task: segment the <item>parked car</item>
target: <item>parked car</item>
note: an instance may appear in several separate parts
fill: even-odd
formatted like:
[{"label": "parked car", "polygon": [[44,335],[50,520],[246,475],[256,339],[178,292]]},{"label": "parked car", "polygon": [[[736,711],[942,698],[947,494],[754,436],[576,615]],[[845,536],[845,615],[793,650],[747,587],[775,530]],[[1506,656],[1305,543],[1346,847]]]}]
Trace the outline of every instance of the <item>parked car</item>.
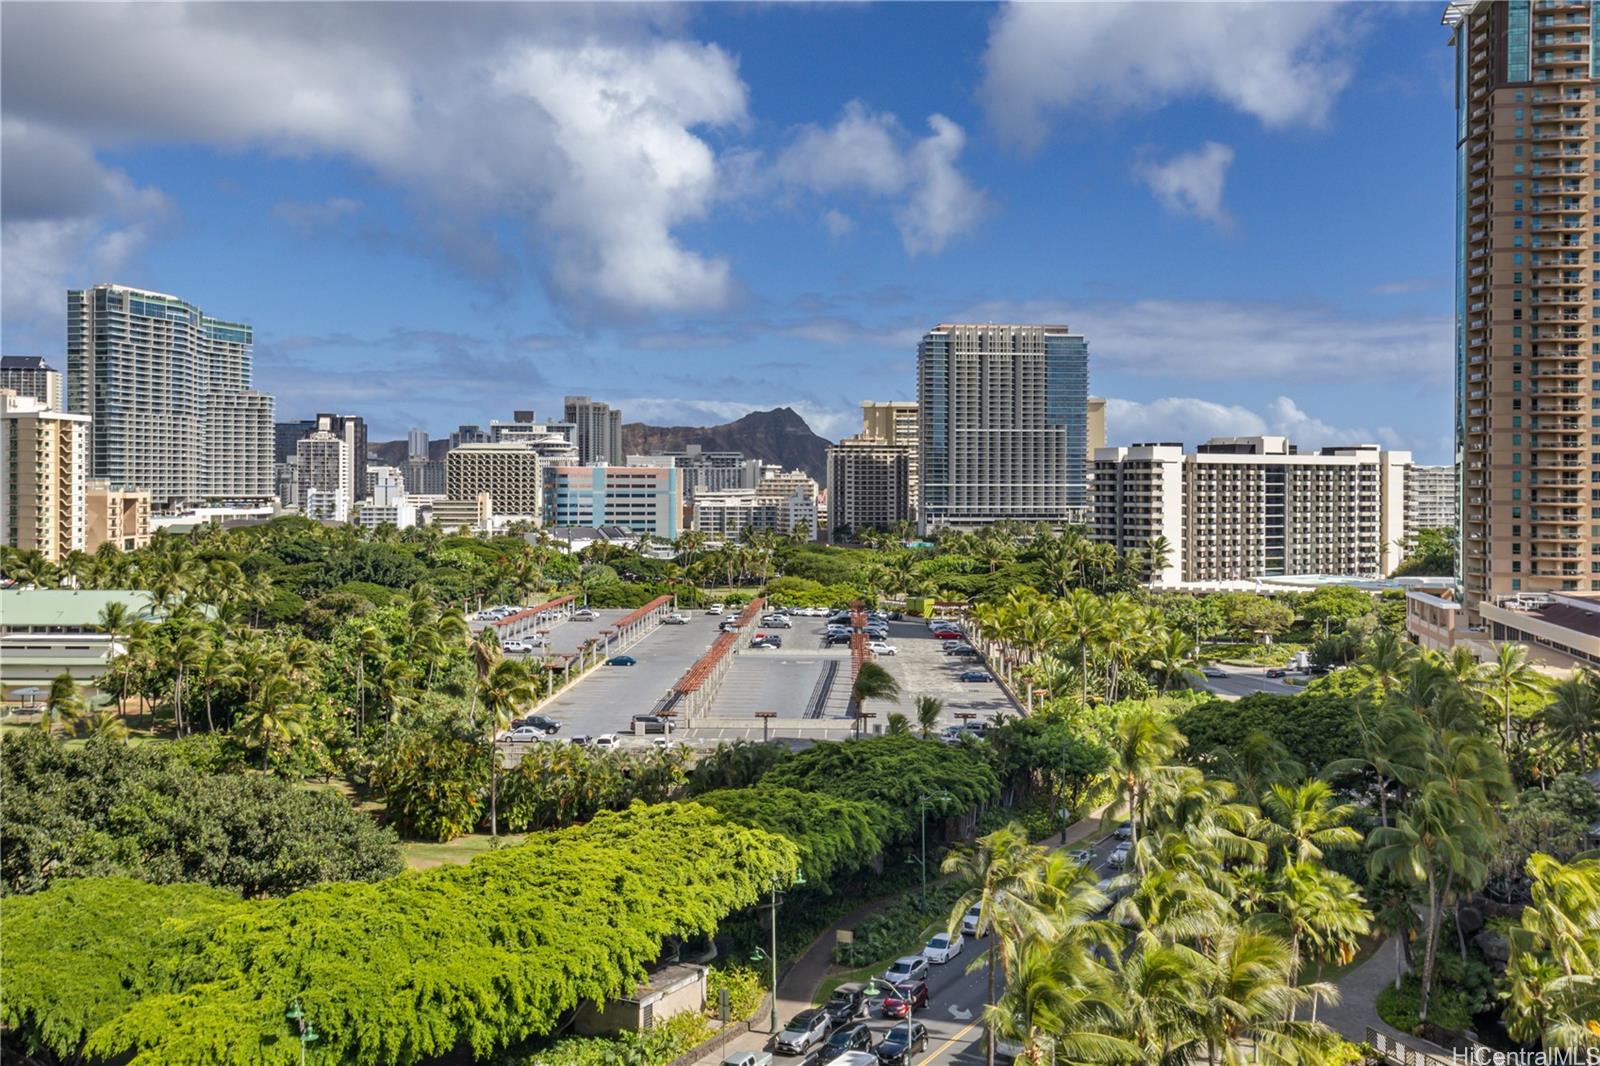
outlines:
[{"label": "parked car", "polygon": [[894,986],[904,981],[925,981],[929,975],[928,962],[920,955],[908,955],[898,958],[887,970],[884,976],[887,983]]},{"label": "parked car", "polygon": [[1126,864],[1131,854],[1131,842],[1125,842],[1118,845],[1109,855],[1107,861],[1112,867],[1121,868]]},{"label": "parked car", "polygon": [[919,1011],[927,1007],[929,992],[926,981],[921,979],[904,981],[894,986],[894,991],[881,1002],[880,1015],[889,1018],[905,1018],[915,1011]]},{"label": "parked car", "polygon": [[594,737],[588,744],[596,750],[606,751],[618,749],[621,745],[620,739],[614,733],[604,733]]},{"label": "parked car", "polygon": [[729,1053],[722,1061],[721,1066],[772,1066],[773,1059],[771,1052],[764,1050],[757,1051],[737,1051]]},{"label": "parked car", "polygon": [[879,1066],[879,1061],[872,1051],[848,1051],[831,1061],[830,1066]]},{"label": "parked car", "polygon": [[705,613],[709,615],[722,615],[726,609],[724,604],[720,603],[714,603],[708,606]]},{"label": "parked car", "polygon": [[672,625],[683,625],[688,623],[689,619],[687,615],[680,613],[672,613],[663,618],[663,624]]},{"label": "parked car", "polygon": [[502,651],[509,654],[520,654],[532,652],[535,646],[530,643],[522,640],[513,639],[502,642],[501,647]]},{"label": "parked car", "polygon": [[963,645],[952,649],[948,654],[953,657],[958,658],[977,658],[979,654],[973,647]]},{"label": "parked car", "polygon": [[562,724],[543,715],[536,714],[513,720],[511,724],[515,728],[530,727],[546,734],[556,734],[560,729]]},{"label": "parked car", "polygon": [[782,647],[782,639],[780,635],[776,634],[758,634],[751,642],[751,648],[771,648],[776,649]]},{"label": "parked car", "polygon": [[836,988],[830,999],[822,1008],[829,1014],[835,1027],[846,1025],[860,1017],[865,1008],[866,999],[864,991],[860,986],[850,985]]},{"label": "parked car", "polygon": [[972,669],[964,671],[959,675],[958,680],[962,682],[986,682],[992,680],[991,675],[985,671],[980,669]]},{"label": "parked car", "polygon": [[653,714],[638,714],[633,716],[632,722],[636,731],[642,730],[645,734],[654,733],[670,734],[674,728],[674,723],[668,718]]},{"label": "parked car", "polygon": [[765,616],[761,620],[761,625],[768,628],[781,628],[785,629],[792,628],[793,624],[786,616],[773,614]]},{"label": "parked car", "polygon": [[828,1039],[822,1053],[822,1062],[830,1062],[849,1051],[863,1051],[870,1050],[872,1043],[872,1034],[867,1025],[859,1023],[845,1025],[836,1029]]},{"label": "parked car", "polygon": [[541,731],[527,726],[513,729],[504,735],[503,739],[513,742],[522,743],[536,742],[542,739],[546,735]]},{"label": "parked car", "polygon": [[1079,849],[1069,853],[1069,858],[1078,865],[1087,867],[1093,865],[1095,856],[1091,849]]},{"label": "parked car", "polygon": [[575,734],[569,738],[569,743],[574,746],[583,747],[588,747],[593,745],[593,738],[586,734]]},{"label": "parked car", "polygon": [[581,608],[572,614],[571,619],[577,621],[591,621],[597,618],[597,614],[594,610],[587,608]]},{"label": "parked car", "polygon": [[1118,825],[1113,833],[1116,840],[1123,841],[1132,840],[1132,827],[1131,822],[1125,820]]},{"label": "parked car", "polygon": [[1275,679],[1287,677],[1287,671],[1279,668],[1270,668],[1265,671],[1265,677]]},{"label": "parked car", "polygon": [[884,1066],[900,1066],[910,1061],[912,1055],[926,1051],[928,1040],[928,1030],[922,1022],[910,1020],[891,1028],[876,1048],[878,1062]]},{"label": "parked car", "polygon": [[634,657],[627,655],[617,655],[606,660],[606,665],[611,666],[616,666],[629,667],[637,665],[637,661]]},{"label": "parked car", "polygon": [[1224,679],[1229,677],[1228,673],[1220,668],[1215,666],[1207,666],[1202,668],[1201,672],[1203,676],[1209,679]]},{"label": "parked car", "polygon": [[852,638],[851,634],[847,633],[829,633],[824,638],[825,645],[849,644]]},{"label": "parked car", "polygon": [[952,629],[940,629],[932,631],[932,635],[935,639],[946,640],[958,640],[962,639],[962,635],[959,631]]},{"label": "parked car", "polygon": [[980,904],[973,904],[963,917],[961,925],[961,932],[967,936],[981,936],[979,925],[982,908]]},{"label": "parked car", "polygon": [[959,932],[954,934],[936,933],[926,944],[921,955],[932,964],[941,965],[960,955],[964,947],[964,936]]},{"label": "parked car", "polygon": [[894,645],[879,641],[873,641],[869,643],[869,649],[874,655],[891,657],[897,655],[897,649]]},{"label": "parked car", "polygon": [[775,1049],[781,1054],[798,1055],[823,1042],[827,1035],[829,1023],[828,1015],[823,1010],[811,1009],[794,1016],[775,1040]]},{"label": "parked car", "polygon": [[939,735],[939,741],[949,745],[959,745],[964,737],[972,734],[958,725],[945,726]]}]

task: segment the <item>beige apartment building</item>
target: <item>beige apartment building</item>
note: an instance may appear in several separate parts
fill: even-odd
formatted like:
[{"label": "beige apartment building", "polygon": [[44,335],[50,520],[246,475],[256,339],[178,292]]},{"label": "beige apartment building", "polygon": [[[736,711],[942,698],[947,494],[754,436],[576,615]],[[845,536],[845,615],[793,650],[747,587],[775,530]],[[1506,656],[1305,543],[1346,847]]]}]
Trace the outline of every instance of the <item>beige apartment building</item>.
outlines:
[{"label": "beige apartment building", "polygon": [[1457,529],[1457,479],[1455,466],[1434,466],[1414,465],[1408,469],[1406,494],[1407,528],[1413,532],[1425,529]]},{"label": "beige apartment building", "polygon": [[1106,402],[1104,398],[1090,396],[1087,401],[1087,436],[1088,454],[1092,457],[1099,449],[1107,446],[1106,415]]},{"label": "beige apartment building", "polygon": [[902,522],[917,520],[919,413],[917,403],[905,401],[863,401],[863,431],[828,448],[828,527],[847,530],[852,534],[869,529],[889,529]]},{"label": "beige apartment building", "polygon": [[622,414],[620,410],[586,396],[565,396],[563,407],[563,421],[575,427],[573,440],[578,452],[578,464],[583,465],[600,462],[621,466],[626,462],[622,441]]},{"label": "beige apartment building", "polygon": [[1094,465],[1091,535],[1097,541],[1144,552],[1153,538],[1164,537],[1170,550],[1165,565],[1153,576],[1157,584],[1218,583],[1287,575],[1386,576],[1400,560],[1397,544],[1405,535],[1405,484],[1411,454],[1367,445],[1325,448],[1315,454],[1301,454],[1282,437],[1214,438],[1187,455],[1180,444],[1147,444],[1098,450]]},{"label": "beige apartment building", "polygon": [[19,396],[39,400],[48,410],[65,410],[63,377],[60,372],[53,368],[41,356],[18,356],[6,355],[0,357],[0,388],[11,389]]},{"label": "beige apartment building", "polygon": [[1477,605],[1525,593],[1600,591],[1600,426],[1592,425],[1592,406],[1600,391],[1600,340],[1592,324],[1600,315],[1600,265],[1593,261],[1596,91],[1590,3],[1555,0],[1509,3],[1451,2],[1445,14],[1456,59],[1457,357],[1456,435],[1462,474],[1460,584],[1468,624],[1478,623]]},{"label": "beige apartment building", "polygon": [[85,497],[86,513],[86,551],[93,552],[106,543],[128,552],[146,546],[151,540],[151,497],[147,491],[114,488],[106,479],[88,480]]},{"label": "beige apartment building", "polygon": [[87,532],[86,497],[89,456],[89,418],[50,409],[40,400],[20,396],[12,389],[0,389],[0,526],[7,546],[39,552],[51,561],[58,561],[70,552],[86,550]]},{"label": "beige apartment building", "polygon": [[531,442],[513,440],[496,443],[463,444],[447,452],[445,464],[445,496],[452,501],[471,501],[484,492],[490,496],[494,515],[523,517],[537,523],[543,511],[543,498],[540,453]]}]

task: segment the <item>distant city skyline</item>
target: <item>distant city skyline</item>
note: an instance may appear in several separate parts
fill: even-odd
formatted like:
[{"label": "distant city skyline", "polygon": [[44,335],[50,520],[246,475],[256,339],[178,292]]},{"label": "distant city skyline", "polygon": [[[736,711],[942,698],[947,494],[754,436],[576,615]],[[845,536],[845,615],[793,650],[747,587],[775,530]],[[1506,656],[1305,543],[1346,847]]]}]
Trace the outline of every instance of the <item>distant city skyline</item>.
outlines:
[{"label": "distant city skyline", "polygon": [[[1068,322],[1095,340],[1095,393],[1105,395],[1112,442],[1283,432],[1309,447],[1369,440],[1438,463],[1450,458],[1451,212],[1451,58],[1435,5],[1287,4],[598,7],[530,5],[453,6],[326,5],[313,34],[289,5],[21,5],[9,10],[0,67],[5,144],[3,351],[63,362],[62,294],[108,281],[174,294],[255,330],[259,389],[277,396],[282,421],[334,410],[361,412],[376,440],[482,420],[512,404],[552,415],[566,393],[602,396],[633,421],[700,426],[787,404],[830,440],[854,433],[861,399],[913,399],[916,338],[934,321]],[[602,89],[619,86],[622,106],[604,110]]]}]

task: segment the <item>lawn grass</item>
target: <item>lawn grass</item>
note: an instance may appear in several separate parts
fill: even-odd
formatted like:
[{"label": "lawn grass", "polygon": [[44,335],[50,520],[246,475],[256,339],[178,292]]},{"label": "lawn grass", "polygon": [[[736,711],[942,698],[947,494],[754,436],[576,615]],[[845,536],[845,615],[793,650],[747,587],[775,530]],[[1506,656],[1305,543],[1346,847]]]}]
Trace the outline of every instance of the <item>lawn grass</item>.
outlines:
[{"label": "lawn grass", "polygon": [[1371,958],[1385,940],[1382,936],[1373,936],[1364,941],[1351,961],[1342,964],[1316,963],[1306,968],[1298,980],[1302,983],[1311,982],[1324,982],[1335,983]]},{"label": "lawn grass", "polygon": [[[406,842],[401,845],[403,858],[409,868],[424,869],[445,864],[464,864],[490,850],[492,838],[487,833],[474,833],[443,843],[419,842]],[[502,834],[498,839],[502,847],[520,843],[526,838],[526,834]]]}]

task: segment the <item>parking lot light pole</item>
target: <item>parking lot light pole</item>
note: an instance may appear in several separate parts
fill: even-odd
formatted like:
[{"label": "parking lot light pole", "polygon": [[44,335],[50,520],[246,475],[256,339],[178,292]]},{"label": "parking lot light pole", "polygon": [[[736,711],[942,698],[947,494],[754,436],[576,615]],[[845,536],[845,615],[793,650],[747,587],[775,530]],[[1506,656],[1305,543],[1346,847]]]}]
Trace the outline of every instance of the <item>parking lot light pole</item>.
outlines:
[{"label": "parking lot light pole", "polygon": [[769,728],[770,720],[777,716],[775,711],[757,711],[753,714],[762,720],[763,732],[763,744],[769,740]]}]

